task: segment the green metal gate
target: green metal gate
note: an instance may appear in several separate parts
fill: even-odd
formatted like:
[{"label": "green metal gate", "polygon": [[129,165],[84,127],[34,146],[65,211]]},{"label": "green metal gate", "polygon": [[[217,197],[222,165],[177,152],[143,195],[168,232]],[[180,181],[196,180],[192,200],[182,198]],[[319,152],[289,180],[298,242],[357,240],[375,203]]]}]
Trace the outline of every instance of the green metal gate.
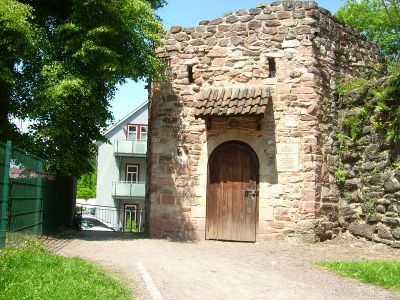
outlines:
[{"label": "green metal gate", "polygon": [[43,205],[44,167],[44,161],[40,158],[16,147],[13,147],[9,140],[6,144],[0,142],[0,202],[1,206],[0,215],[0,248],[10,245],[17,244],[24,241],[32,235],[41,235],[43,224]]}]

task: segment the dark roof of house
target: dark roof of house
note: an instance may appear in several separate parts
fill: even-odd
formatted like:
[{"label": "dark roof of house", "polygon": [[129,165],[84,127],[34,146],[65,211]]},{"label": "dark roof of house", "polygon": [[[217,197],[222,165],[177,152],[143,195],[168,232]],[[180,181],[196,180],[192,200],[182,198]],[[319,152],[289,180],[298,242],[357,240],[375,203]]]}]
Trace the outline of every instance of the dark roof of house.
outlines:
[{"label": "dark roof of house", "polygon": [[262,86],[243,86],[241,87],[217,88],[206,88],[201,91],[197,100],[195,115],[197,117],[220,116],[261,115],[266,112],[268,101],[270,97],[270,91],[268,87]]}]

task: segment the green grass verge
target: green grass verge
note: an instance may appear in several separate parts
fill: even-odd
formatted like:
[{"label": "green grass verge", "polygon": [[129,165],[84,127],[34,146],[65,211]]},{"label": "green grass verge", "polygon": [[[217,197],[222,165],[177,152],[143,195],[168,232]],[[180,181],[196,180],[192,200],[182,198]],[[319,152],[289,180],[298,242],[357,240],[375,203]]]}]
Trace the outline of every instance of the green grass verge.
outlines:
[{"label": "green grass verge", "polygon": [[400,291],[400,261],[362,261],[358,262],[325,262],[317,263],[317,265],[322,266],[330,270],[343,276],[354,278],[366,283],[374,284],[379,286],[397,291]]},{"label": "green grass verge", "polygon": [[0,251],[0,300],[17,299],[80,299],[132,299],[129,289],[120,281],[112,277],[104,270],[90,263],[78,258],[68,258],[56,255],[49,252],[38,247],[28,247],[20,249],[7,249]]}]

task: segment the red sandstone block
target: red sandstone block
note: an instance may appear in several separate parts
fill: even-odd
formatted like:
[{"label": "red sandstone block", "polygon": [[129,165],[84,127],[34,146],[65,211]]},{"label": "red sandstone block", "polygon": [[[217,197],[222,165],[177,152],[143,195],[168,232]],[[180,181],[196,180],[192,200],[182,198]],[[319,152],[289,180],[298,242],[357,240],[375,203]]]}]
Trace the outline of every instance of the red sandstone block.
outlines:
[{"label": "red sandstone block", "polygon": [[315,81],[305,81],[307,82],[303,82],[303,86],[306,87],[315,87],[316,85]]},{"label": "red sandstone block", "polygon": [[313,115],[318,111],[317,107],[318,108],[316,104],[313,104],[311,105],[307,108],[307,112],[311,115]]},{"label": "red sandstone block", "polygon": [[303,58],[308,56],[309,57],[313,55],[313,47],[309,46],[307,47],[301,46],[298,48],[299,52],[299,56],[300,54],[302,58],[303,56]]},{"label": "red sandstone block", "polygon": [[263,28],[263,31],[264,33],[274,35],[278,33],[278,27],[265,27],[267,28]]},{"label": "red sandstone block", "polygon": [[311,188],[309,189],[315,188],[316,183],[314,182],[307,181],[303,183],[304,188]]},{"label": "red sandstone block", "polygon": [[[281,222],[269,221],[267,221],[267,223],[269,227],[269,232],[277,232],[276,230],[280,231],[285,228],[285,223]],[[270,231],[271,230],[273,231]]]},{"label": "red sandstone block", "polygon": [[227,55],[227,50],[228,52],[227,48],[218,47],[214,47],[208,54],[209,57],[226,57]]},{"label": "red sandstone block", "polygon": [[162,195],[161,200],[163,205],[164,204],[168,204],[166,205],[175,204],[175,197],[171,195]]},{"label": "red sandstone block", "polygon": [[304,144],[303,149],[303,153],[306,154],[310,154],[319,153],[321,150],[320,146],[317,144]]},{"label": "red sandstone block", "polygon": [[183,53],[178,56],[182,59],[189,59],[193,58],[193,54],[187,53]]},{"label": "red sandstone block", "polygon": [[275,211],[275,220],[278,221],[291,221],[291,219],[289,215],[289,210],[286,208],[276,208]]},{"label": "red sandstone block", "polygon": [[316,166],[316,163],[313,161],[307,161],[303,160],[303,170],[307,172],[315,170]]},{"label": "red sandstone block", "polygon": [[173,195],[174,193],[172,189],[167,187],[166,189],[165,186],[163,187],[162,188],[161,194],[164,195]]},{"label": "red sandstone block", "polygon": [[313,201],[303,201],[299,203],[300,213],[303,215],[307,215],[305,216],[309,217],[315,216],[316,209],[315,204],[317,204]]},{"label": "red sandstone block", "polygon": [[[300,97],[307,100],[316,100],[314,99],[318,98],[318,96],[314,91],[313,93],[301,95]],[[311,89],[310,87],[309,89]]]},{"label": "red sandstone block", "polygon": [[302,200],[305,201],[315,201],[316,197],[316,193],[315,191],[310,189],[311,190],[304,189],[302,192]]},{"label": "red sandstone block", "polygon": [[262,79],[258,79],[252,78],[249,82],[249,84],[260,85],[264,82],[263,81]]},{"label": "red sandstone block", "polygon": [[162,177],[158,176],[157,179],[157,181],[153,183],[156,183],[160,185],[173,185],[175,182],[172,177]]},{"label": "red sandstone block", "polygon": [[291,18],[292,14],[291,16],[291,12],[287,11],[278,11],[277,14],[278,19],[286,19]]},{"label": "red sandstone block", "polygon": [[292,91],[293,94],[311,94],[315,92],[316,91],[312,88],[308,87],[301,87],[299,88],[293,88]]},{"label": "red sandstone block", "polygon": [[286,94],[290,94],[291,92],[291,84],[278,84],[276,85],[277,93],[282,94],[282,96],[281,97],[285,95]]}]

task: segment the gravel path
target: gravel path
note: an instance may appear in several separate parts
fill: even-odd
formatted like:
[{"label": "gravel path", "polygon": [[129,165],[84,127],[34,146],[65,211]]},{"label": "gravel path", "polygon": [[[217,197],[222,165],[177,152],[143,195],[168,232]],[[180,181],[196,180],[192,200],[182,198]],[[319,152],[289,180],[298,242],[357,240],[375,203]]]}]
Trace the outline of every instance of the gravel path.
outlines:
[{"label": "gravel path", "polygon": [[384,290],[374,286],[360,283],[354,280],[342,278],[313,266],[311,262],[329,260],[400,259],[400,251],[383,245],[357,240],[342,239],[331,242],[303,245],[280,242],[242,243],[210,241],[198,242],[177,242],[165,240],[145,239],[138,239],[131,236],[105,232],[81,232],[72,239],[59,241],[53,249],[58,253],[69,256],[77,256],[94,261],[105,267],[123,275],[131,284],[132,289],[139,299],[157,299],[157,295],[148,291],[140,269],[144,268],[164,299],[319,299],[400,299],[400,294]]}]

